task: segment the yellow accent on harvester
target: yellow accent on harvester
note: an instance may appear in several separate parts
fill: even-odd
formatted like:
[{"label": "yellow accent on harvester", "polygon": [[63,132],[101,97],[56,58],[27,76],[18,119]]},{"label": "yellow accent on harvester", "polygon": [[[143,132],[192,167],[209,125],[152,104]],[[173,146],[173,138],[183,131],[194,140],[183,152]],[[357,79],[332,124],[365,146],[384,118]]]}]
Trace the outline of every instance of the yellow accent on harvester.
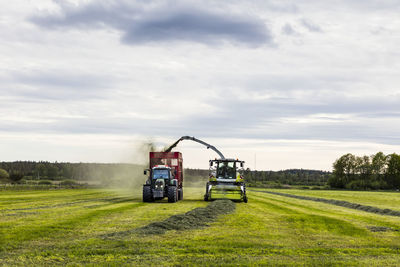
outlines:
[{"label": "yellow accent on harvester", "polygon": [[236,182],[243,182],[243,178],[242,180],[240,173],[237,172],[237,175]]},{"label": "yellow accent on harvester", "polygon": [[226,190],[228,191],[220,190],[212,190],[210,196],[210,197],[212,200],[217,199],[225,199],[240,200],[242,196],[240,191],[232,191]]}]

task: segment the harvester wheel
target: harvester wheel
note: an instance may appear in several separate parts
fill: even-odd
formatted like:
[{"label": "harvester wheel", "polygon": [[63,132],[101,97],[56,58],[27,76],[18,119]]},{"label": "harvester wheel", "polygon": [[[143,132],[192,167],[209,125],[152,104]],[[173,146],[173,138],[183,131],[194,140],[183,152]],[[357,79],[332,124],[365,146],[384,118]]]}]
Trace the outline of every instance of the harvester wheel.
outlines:
[{"label": "harvester wheel", "polygon": [[208,190],[209,186],[209,182],[207,182],[206,185],[206,191],[204,195],[204,201],[208,201],[209,199],[209,194]]},{"label": "harvester wheel", "polygon": [[154,201],[152,194],[151,188],[152,187],[144,185],[146,186],[143,186],[143,202],[150,202]]},{"label": "harvester wheel", "polygon": [[169,186],[168,189],[168,202],[172,203],[177,202],[177,188],[174,186]]},{"label": "harvester wheel", "polygon": [[243,199],[244,203],[247,203],[248,201],[246,190],[246,186],[247,185],[243,184],[244,190],[244,194]]},{"label": "harvester wheel", "polygon": [[179,189],[178,190],[178,200],[183,200],[183,188]]}]

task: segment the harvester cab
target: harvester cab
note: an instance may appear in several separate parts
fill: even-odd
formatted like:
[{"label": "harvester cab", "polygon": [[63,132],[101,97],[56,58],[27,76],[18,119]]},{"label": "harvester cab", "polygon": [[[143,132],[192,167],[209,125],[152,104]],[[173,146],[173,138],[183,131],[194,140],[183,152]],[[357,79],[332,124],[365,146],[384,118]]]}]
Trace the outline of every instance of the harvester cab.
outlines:
[{"label": "harvester cab", "polygon": [[204,196],[205,201],[220,199],[228,199],[240,201],[247,203],[246,186],[242,174],[244,162],[237,159],[227,159],[222,159],[210,160],[209,181],[206,185],[206,192]]},{"label": "harvester cab", "polygon": [[182,164],[182,155],[178,152],[150,152],[150,169],[144,170],[144,174],[149,176],[148,178],[143,186],[143,202],[152,202],[156,200],[160,200],[166,197],[168,198],[168,202],[176,202],[179,200],[183,199],[183,192],[182,183],[183,179]]}]

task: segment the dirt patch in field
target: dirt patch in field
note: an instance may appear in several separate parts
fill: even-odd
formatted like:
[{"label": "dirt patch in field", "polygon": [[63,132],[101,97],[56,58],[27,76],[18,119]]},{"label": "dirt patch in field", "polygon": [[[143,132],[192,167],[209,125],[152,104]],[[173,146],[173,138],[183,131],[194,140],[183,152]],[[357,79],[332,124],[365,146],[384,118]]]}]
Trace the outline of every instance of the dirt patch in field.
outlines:
[{"label": "dirt patch in field", "polygon": [[212,202],[207,206],[203,208],[196,208],[187,212],[183,214],[174,215],[162,221],[154,222],[147,225],[143,227],[129,230],[111,233],[100,236],[103,238],[109,239],[118,238],[122,238],[134,233],[144,235],[156,235],[163,234],[167,231],[172,230],[176,230],[178,231],[194,229],[203,227],[208,226],[208,224],[216,220],[218,216],[231,213],[235,210],[235,203],[229,200],[217,200]]},{"label": "dirt patch in field", "polygon": [[360,210],[367,212],[383,215],[396,216],[400,217],[400,211],[397,211],[389,209],[383,209],[376,207],[363,205],[346,201],[331,199],[318,198],[314,197],[304,196],[295,195],[284,193],[267,191],[251,190],[252,191],[278,195],[293,198],[305,200],[308,200],[330,204],[353,209]]}]

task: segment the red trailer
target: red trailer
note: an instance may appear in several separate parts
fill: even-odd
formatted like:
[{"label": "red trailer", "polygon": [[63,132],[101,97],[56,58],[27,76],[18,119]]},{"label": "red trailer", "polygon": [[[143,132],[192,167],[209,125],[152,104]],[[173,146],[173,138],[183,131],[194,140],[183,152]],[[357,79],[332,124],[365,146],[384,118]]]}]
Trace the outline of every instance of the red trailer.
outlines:
[{"label": "red trailer", "polygon": [[183,187],[182,189],[183,177],[182,154],[179,152],[149,152],[149,160],[150,168],[144,171],[145,176],[149,170],[149,175],[145,185],[143,185],[143,202],[150,202],[167,197],[169,202],[174,202],[183,199]]}]

